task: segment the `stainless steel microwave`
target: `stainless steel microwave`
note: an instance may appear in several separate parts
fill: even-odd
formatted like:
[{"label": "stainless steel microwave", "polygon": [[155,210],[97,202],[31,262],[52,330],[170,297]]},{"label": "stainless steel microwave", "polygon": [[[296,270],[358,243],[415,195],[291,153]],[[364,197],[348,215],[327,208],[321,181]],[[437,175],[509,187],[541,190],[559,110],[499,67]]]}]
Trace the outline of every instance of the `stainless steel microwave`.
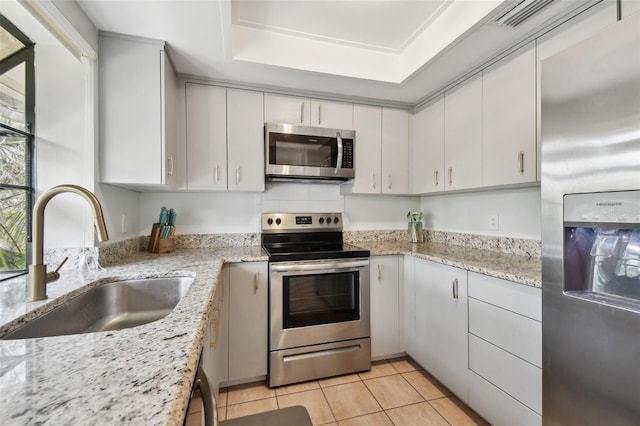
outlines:
[{"label": "stainless steel microwave", "polygon": [[265,158],[266,166],[265,171],[267,180],[302,180],[345,181],[354,178],[354,155],[355,131],[283,124],[265,123]]}]

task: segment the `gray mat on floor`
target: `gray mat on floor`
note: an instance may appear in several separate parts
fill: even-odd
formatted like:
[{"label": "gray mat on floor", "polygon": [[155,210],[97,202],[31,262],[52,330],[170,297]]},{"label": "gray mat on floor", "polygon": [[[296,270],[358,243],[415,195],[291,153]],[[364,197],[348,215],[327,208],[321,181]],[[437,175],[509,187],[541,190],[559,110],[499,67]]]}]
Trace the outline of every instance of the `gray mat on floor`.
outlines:
[{"label": "gray mat on floor", "polygon": [[293,406],[285,408],[228,420],[219,422],[219,426],[305,426],[313,426],[306,408],[302,406]]}]

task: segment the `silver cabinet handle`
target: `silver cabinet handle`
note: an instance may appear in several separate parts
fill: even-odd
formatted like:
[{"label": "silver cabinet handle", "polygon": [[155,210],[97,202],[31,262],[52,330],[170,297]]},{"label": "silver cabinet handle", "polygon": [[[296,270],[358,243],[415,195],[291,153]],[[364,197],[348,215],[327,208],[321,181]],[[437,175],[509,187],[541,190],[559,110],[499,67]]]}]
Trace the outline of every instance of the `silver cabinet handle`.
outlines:
[{"label": "silver cabinet handle", "polygon": [[388,189],[391,189],[392,187],[392,178],[390,174],[388,176]]},{"label": "silver cabinet handle", "polygon": [[376,189],[377,185],[377,181],[376,174],[374,173],[372,174],[373,184],[373,189]]},{"label": "silver cabinet handle", "polygon": [[439,172],[437,168],[434,172],[435,184],[435,186],[438,186],[439,184]]},{"label": "silver cabinet handle", "polygon": [[236,180],[236,185],[240,183],[241,177],[241,168],[242,167],[238,166],[236,168],[236,177],[235,182]]},{"label": "silver cabinet handle", "polygon": [[301,109],[300,122],[301,124],[304,123],[304,102],[301,102]]},{"label": "silver cabinet handle", "polygon": [[168,170],[167,175],[169,176],[173,176],[174,170],[174,163],[173,156],[169,156],[167,159],[168,166]]},{"label": "silver cabinet handle", "polygon": [[458,299],[459,298],[458,285],[458,280],[456,277],[453,281],[452,286],[452,294],[454,299]]},{"label": "silver cabinet handle", "polygon": [[337,147],[338,151],[336,163],[336,167],[334,173],[334,174],[338,174],[342,167],[343,151],[343,143],[342,139],[341,134],[340,132],[336,132]]},{"label": "silver cabinet handle", "polygon": [[378,273],[378,280],[381,281],[382,279],[382,265],[380,264],[377,265]]},{"label": "silver cabinet handle", "polygon": [[254,274],[254,294],[257,293],[257,292],[259,288],[259,273],[257,272],[255,273]]},{"label": "silver cabinet handle", "polygon": [[449,181],[449,185],[452,185],[452,167],[449,167],[448,169]]},{"label": "silver cabinet handle", "polygon": [[219,167],[217,164],[214,168],[214,183],[216,183],[216,185],[219,181]]},{"label": "silver cabinet handle", "polygon": [[522,175],[524,172],[524,151],[519,151],[518,154],[518,160],[519,170]]},{"label": "silver cabinet handle", "polygon": [[319,104],[318,107],[318,124],[321,124],[322,120],[322,110],[321,105],[323,104]]}]

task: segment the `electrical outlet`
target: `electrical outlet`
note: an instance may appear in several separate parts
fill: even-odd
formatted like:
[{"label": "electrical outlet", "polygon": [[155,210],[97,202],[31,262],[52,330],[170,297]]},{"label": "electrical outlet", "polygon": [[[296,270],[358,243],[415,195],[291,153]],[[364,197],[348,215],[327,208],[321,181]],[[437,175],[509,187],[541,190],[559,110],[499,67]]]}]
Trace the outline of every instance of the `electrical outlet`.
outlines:
[{"label": "electrical outlet", "polygon": [[128,232],[128,217],[126,213],[122,213],[121,216],[121,233],[125,234],[126,233]]},{"label": "electrical outlet", "polygon": [[499,229],[499,215],[497,214],[491,214],[489,218],[489,230],[496,231],[500,230]]}]

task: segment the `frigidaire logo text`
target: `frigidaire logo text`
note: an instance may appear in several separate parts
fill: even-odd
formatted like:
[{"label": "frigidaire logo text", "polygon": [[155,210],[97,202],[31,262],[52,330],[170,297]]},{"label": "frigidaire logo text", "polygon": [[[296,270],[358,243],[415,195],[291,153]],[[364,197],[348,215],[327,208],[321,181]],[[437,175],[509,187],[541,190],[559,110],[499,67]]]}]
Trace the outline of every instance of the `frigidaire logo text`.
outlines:
[{"label": "frigidaire logo text", "polygon": [[596,206],[622,206],[622,203],[620,202],[598,202],[597,201]]}]

